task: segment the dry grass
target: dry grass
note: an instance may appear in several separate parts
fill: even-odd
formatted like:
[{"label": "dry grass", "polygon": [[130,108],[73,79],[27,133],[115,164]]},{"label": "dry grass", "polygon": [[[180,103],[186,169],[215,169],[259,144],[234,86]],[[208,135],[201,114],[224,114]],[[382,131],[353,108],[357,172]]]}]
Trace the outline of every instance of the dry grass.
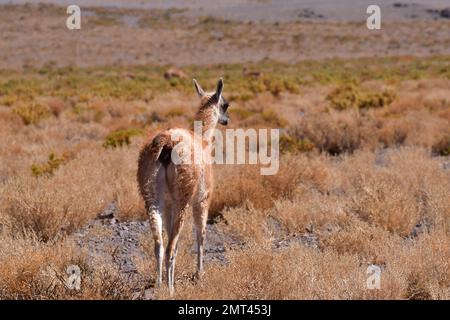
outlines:
[{"label": "dry grass", "polygon": [[[304,299],[449,299],[448,287],[450,279],[449,266],[449,244],[448,235],[438,232],[433,236],[425,235],[413,243],[402,244],[398,239],[390,239],[387,235],[372,233],[368,230],[362,231],[356,226],[345,239],[345,250],[339,250],[339,239],[320,251],[297,245],[275,252],[268,248],[253,246],[243,251],[235,252],[229,255],[230,261],[228,266],[214,265],[208,268],[205,278],[201,283],[193,284],[187,282],[180,285],[176,298],[185,299]],[[360,255],[371,250],[377,251],[384,259],[382,275],[381,290],[366,290],[366,271],[368,264]],[[357,243],[358,236],[363,243],[374,242],[362,252]],[[385,240],[390,240],[386,245]]]},{"label": "dry grass", "polygon": [[[388,152],[384,166],[377,165],[373,152],[363,152],[337,160],[333,159],[323,160],[322,167],[315,167],[314,171],[327,170],[327,174],[320,188],[305,179],[296,189],[291,199],[278,200],[270,210],[258,209],[249,204],[226,210],[220,227],[230,233],[237,235],[245,245],[243,249],[235,249],[228,254],[229,264],[209,266],[204,282],[196,284],[181,280],[176,298],[258,299],[448,299],[450,280],[450,239],[449,235],[450,202],[445,194],[450,188],[449,172],[443,172],[439,161],[432,159],[424,149],[414,148]],[[294,244],[284,249],[273,249],[273,240],[311,232],[316,235],[319,243],[318,249]],[[368,290],[365,286],[367,265],[376,264],[382,268],[381,290]],[[415,226],[420,222],[428,225],[421,234],[411,235]]]},{"label": "dry grass", "polygon": [[[143,216],[140,200],[135,182],[135,174],[133,158],[128,157],[129,150],[94,152],[88,149],[83,151],[73,160],[56,170],[52,176],[44,176],[33,178],[28,176],[8,179],[2,187],[1,219],[14,231],[20,233],[33,232],[45,242],[62,234],[69,234],[97,216],[110,201],[117,200],[120,208],[121,216],[125,218],[131,216],[137,218]],[[102,150],[98,146],[97,151]]]},{"label": "dry grass", "polygon": [[[94,268],[86,261],[86,253],[81,251],[77,246],[67,240],[61,239],[45,243],[40,242],[33,234],[29,233],[24,237],[3,234],[1,238],[0,256],[2,263],[0,270],[0,277],[1,281],[0,292],[2,299],[116,299],[129,299],[136,290],[144,289],[131,283],[121,276],[113,265],[104,265]],[[68,268],[73,265],[79,266],[82,275],[81,290],[72,290],[66,280],[69,274]]]},{"label": "dry grass", "polygon": [[[345,80],[344,71],[330,67],[334,62],[303,64],[292,66],[265,62],[253,68],[264,70],[265,80],[249,82],[241,76],[242,66],[213,66],[207,70],[197,66],[189,67],[189,72],[205,75],[206,83],[212,83],[212,73],[223,71],[230,86],[226,91],[235,96],[230,109],[232,127],[282,127],[285,141],[278,175],[261,177],[258,166],[215,166],[215,189],[210,215],[219,230],[232,237],[240,244],[227,247],[225,264],[207,263],[205,278],[200,283],[192,280],[195,263],[191,248],[194,241],[191,232],[184,232],[177,261],[177,298],[202,299],[448,299],[450,282],[450,175],[448,164],[450,132],[448,76],[435,71],[449,59],[441,58],[417,79],[413,63],[399,66],[388,60],[378,60],[372,77],[358,72],[361,60],[347,61],[346,66],[358,77],[361,90],[378,93],[386,89],[395,90],[395,99],[374,108],[333,108],[327,98]],[[121,69],[77,70],[73,76],[82,83],[76,91],[67,79],[56,86],[42,73],[31,71],[9,75],[0,74],[0,258],[0,297],[15,299],[130,299],[145,288],[127,282],[112,264],[93,264],[85,252],[72,242],[71,236],[92,221],[111,201],[117,200],[120,220],[145,219],[145,214],[135,181],[137,154],[145,138],[140,133],[145,131],[150,135],[163,128],[190,125],[196,107],[194,94],[183,80],[173,86],[149,68],[136,68],[132,78]],[[81,291],[73,293],[49,274],[49,268],[62,276],[70,264],[79,264],[85,276]],[[141,243],[147,255],[135,263],[149,285],[154,276],[153,246],[150,237],[142,237]],[[366,290],[367,268],[371,263],[382,267],[381,290]],[[316,78],[300,81],[291,74],[291,67],[296,72],[309,70]],[[45,116],[23,109],[21,105],[45,107]],[[314,237],[315,246],[294,240],[300,236]],[[117,92],[112,76],[128,88]],[[155,293],[157,298],[169,298],[164,288]],[[396,74],[383,78],[384,71],[396,69]],[[106,237],[102,230],[92,230],[99,237]],[[47,72],[57,74],[65,70],[55,69]],[[290,245],[276,246],[282,239]],[[289,85],[301,86],[298,92]]]}]

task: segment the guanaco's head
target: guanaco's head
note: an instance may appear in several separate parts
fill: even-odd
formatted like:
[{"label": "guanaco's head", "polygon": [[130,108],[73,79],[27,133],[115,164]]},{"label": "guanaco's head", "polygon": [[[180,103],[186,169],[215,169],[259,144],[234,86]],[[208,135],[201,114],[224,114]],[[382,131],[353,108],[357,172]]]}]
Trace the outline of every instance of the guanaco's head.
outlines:
[{"label": "guanaco's head", "polygon": [[219,123],[223,125],[227,125],[230,119],[228,111],[229,104],[227,100],[222,95],[224,85],[222,77],[218,82],[217,87],[215,92],[205,92],[201,87],[198,82],[194,78],[193,80],[195,87],[197,93],[201,99],[201,104],[200,111],[205,111],[210,110]]}]

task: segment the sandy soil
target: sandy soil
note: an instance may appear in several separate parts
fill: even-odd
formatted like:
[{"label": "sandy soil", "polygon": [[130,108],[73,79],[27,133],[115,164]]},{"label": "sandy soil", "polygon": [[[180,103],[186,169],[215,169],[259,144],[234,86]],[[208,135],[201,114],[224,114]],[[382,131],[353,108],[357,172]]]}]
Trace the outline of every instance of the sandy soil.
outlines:
[{"label": "sandy soil", "polygon": [[[450,54],[450,19],[436,17],[438,11],[428,12],[426,8],[441,8],[445,1],[437,1],[398,8],[391,6],[385,13],[393,19],[383,22],[381,31],[371,31],[367,29],[364,21],[354,22],[358,15],[351,15],[358,6],[350,6],[346,0],[340,6],[332,6],[323,1],[314,2],[314,6],[307,2],[282,1],[282,5],[274,2],[249,1],[238,4],[234,0],[218,6],[207,5],[200,10],[205,1],[183,2],[183,6],[177,1],[164,2],[158,1],[143,4],[134,1],[127,3],[127,7],[142,6],[147,10],[124,8],[83,8],[81,31],[69,31],[65,26],[66,13],[65,8],[51,5],[3,6],[0,12],[0,68],[42,67],[48,64],[62,66],[132,65],[141,64],[171,64],[180,65],[254,62],[268,59],[286,62],[314,59],[415,55],[420,56]],[[112,4],[123,5],[121,1],[110,2],[80,1],[84,5]],[[345,21],[336,21],[326,12],[335,10]],[[243,22],[247,19],[263,20],[256,22]],[[177,9],[168,9],[178,5]],[[188,10],[180,9],[187,6]],[[384,5],[389,6],[389,0]]]}]

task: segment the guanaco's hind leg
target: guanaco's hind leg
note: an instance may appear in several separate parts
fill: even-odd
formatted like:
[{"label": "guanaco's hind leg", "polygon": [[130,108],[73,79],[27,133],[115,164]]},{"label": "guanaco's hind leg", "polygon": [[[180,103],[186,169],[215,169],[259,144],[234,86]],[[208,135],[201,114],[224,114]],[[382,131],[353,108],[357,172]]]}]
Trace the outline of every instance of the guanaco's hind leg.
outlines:
[{"label": "guanaco's hind leg", "polygon": [[157,272],[156,286],[159,287],[162,281],[162,276],[164,253],[162,230],[163,226],[163,220],[162,218],[164,210],[164,194],[166,189],[164,168],[162,166],[156,165],[153,177],[148,183],[148,194],[145,200],[146,208],[149,215],[150,226],[154,242],[154,251],[157,262],[156,266]]},{"label": "guanaco's hind leg", "polygon": [[182,205],[178,205],[173,208],[171,220],[172,220],[171,230],[168,236],[168,243],[166,249],[166,262],[167,278],[167,282],[171,296],[174,292],[174,275],[175,267],[179,236],[181,232],[184,222],[185,217],[189,207],[187,203],[183,203]]},{"label": "guanaco's hind leg", "polygon": [[175,272],[175,263],[177,251],[177,247],[180,233],[182,229],[187,212],[193,196],[196,190],[196,168],[188,165],[178,165],[176,166],[171,164],[166,169],[167,184],[173,201],[172,203],[172,207],[170,230],[168,234],[168,243],[166,249],[166,257],[167,281],[170,294],[173,294],[174,290]]},{"label": "guanaco's hind leg", "polygon": [[200,278],[203,272],[203,259],[204,245],[206,234],[206,227],[208,215],[208,203],[206,200],[199,203],[193,205],[193,210],[194,224],[195,224],[197,239],[197,270],[196,274],[197,278]]}]

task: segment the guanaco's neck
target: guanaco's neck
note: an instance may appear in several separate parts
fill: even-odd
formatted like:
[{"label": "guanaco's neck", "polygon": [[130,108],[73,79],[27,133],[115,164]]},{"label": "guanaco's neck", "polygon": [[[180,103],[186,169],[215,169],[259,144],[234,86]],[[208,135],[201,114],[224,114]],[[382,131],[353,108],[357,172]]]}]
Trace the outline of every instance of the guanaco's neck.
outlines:
[{"label": "guanaco's neck", "polygon": [[217,126],[218,120],[218,116],[217,112],[216,107],[212,106],[207,106],[203,105],[198,111],[195,117],[195,121],[201,122],[202,128],[202,133],[203,139],[209,141],[212,139],[213,133],[213,129]]}]

